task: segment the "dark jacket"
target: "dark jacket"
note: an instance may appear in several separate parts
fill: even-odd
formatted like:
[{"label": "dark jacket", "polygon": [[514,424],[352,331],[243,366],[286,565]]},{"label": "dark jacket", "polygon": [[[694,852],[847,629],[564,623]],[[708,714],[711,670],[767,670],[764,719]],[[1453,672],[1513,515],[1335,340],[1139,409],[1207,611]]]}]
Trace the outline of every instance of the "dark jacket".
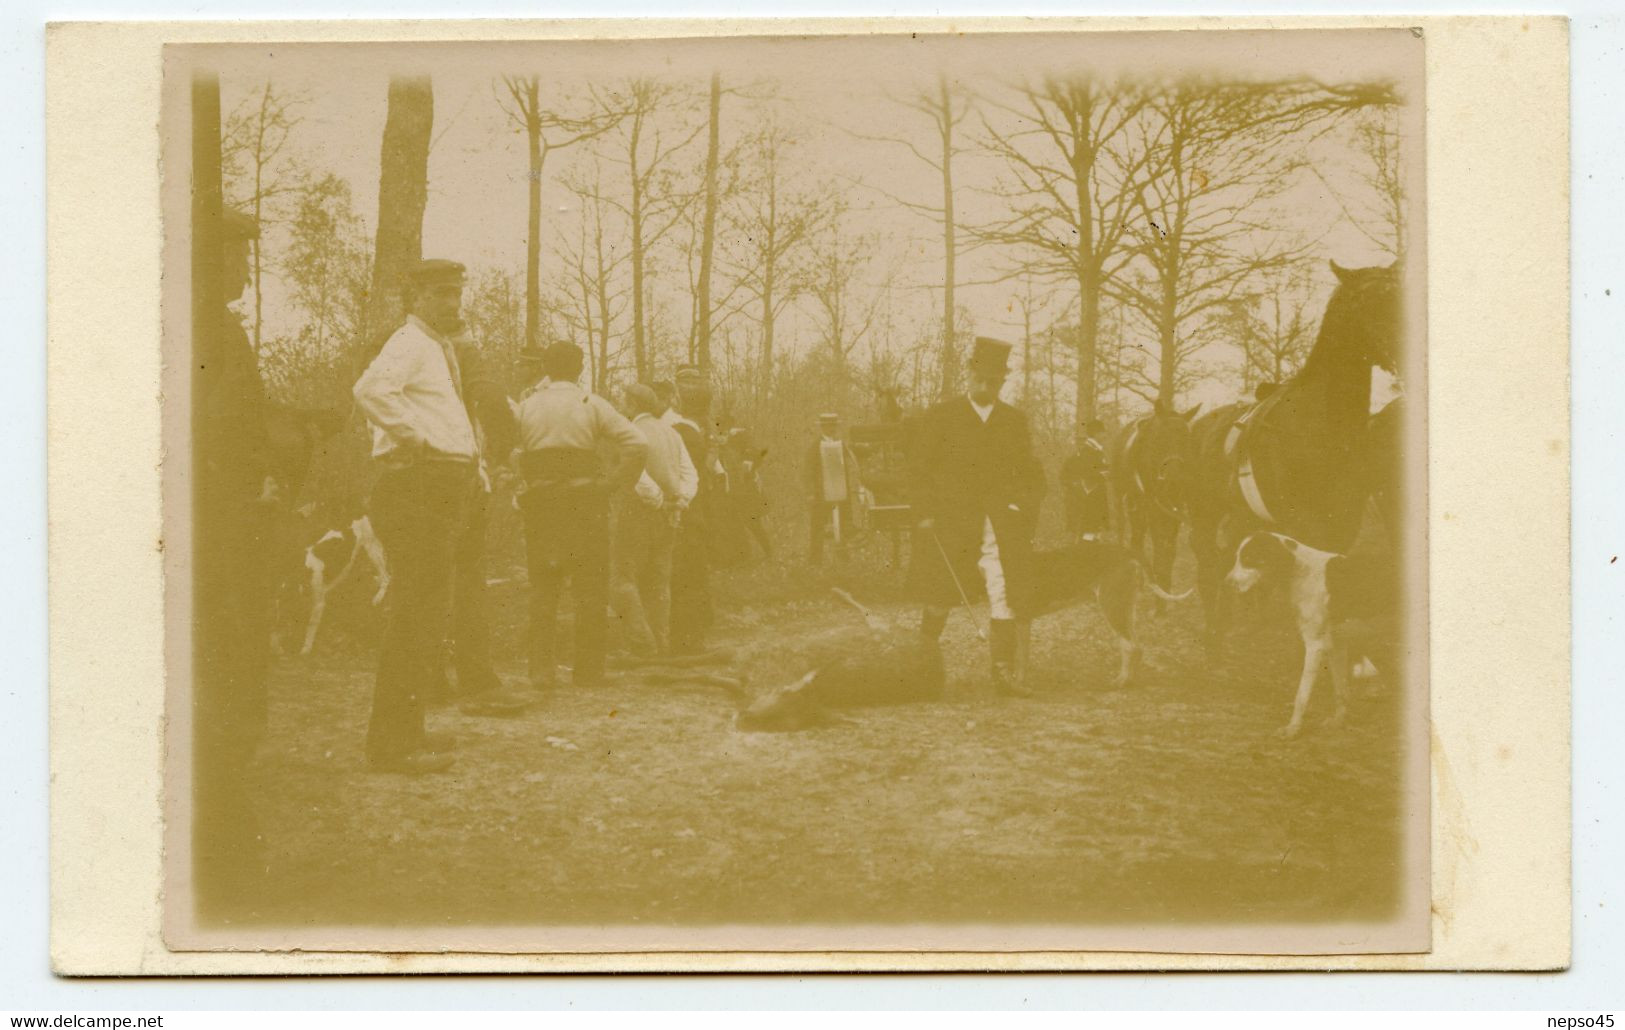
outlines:
[{"label": "dark jacket", "polygon": [[1004,569],[1008,599],[1018,615],[1030,614],[1033,608],[1031,563],[1033,535],[1046,485],[1044,472],[1034,452],[1026,416],[999,401],[984,425],[966,397],[941,403],[926,413],[910,437],[911,499],[916,520],[933,519],[935,529],[915,532],[909,577],[910,593],[921,603],[950,607],[961,603],[960,588],[973,601],[985,593],[978,563],[985,521],[991,521]]}]

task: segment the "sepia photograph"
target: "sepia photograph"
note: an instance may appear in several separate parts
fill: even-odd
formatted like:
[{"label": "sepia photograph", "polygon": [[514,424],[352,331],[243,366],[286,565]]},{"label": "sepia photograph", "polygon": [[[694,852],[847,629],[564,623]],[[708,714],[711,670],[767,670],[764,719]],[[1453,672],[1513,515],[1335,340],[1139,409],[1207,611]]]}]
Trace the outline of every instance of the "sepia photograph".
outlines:
[{"label": "sepia photograph", "polygon": [[914,33],[412,43],[166,44],[161,143],[166,718],[164,941],[173,950],[460,952],[1128,951],[1306,955],[1425,952],[1430,944],[1426,296],[1423,33],[1417,28]]}]

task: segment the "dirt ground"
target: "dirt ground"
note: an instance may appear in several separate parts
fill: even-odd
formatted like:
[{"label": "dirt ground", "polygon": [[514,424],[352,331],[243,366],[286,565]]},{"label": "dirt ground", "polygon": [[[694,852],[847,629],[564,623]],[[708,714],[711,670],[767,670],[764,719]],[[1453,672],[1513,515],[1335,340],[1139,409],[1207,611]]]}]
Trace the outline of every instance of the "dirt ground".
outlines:
[{"label": "dirt ground", "polygon": [[[1399,685],[1372,681],[1341,730],[1321,727],[1330,699],[1318,696],[1306,734],[1291,743],[1273,736],[1287,718],[1301,650],[1285,624],[1253,617],[1213,656],[1200,643],[1201,608],[1194,597],[1159,616],[1142,600],[1143,675],[1133,686],[1110,690],[1116,647],[1097,609],[1085,605],[1041,619],[1033,630],[1032,700],[988,696],[985,652],[964,609],[953,615],[944,642],[950,682],[945,701],[852,711],[850,724],[786,734],[742,733],[731,724],[736,702],[716,687],[650,684],[629,673],[601,689],[562,688],[519,718],[473,718],[446,704],[431,711],[430,726],[458,736],[457,766],[448,774],[419,778],[369,773],[361,756],[380,618],[357,601],[310,658],[282,657],[274,670],[269,733],[253,770],[269,889],[240,919],[281,924],[393,923],[415,925],[973,920],[1049,922],[1296,921],[1382,917],[1398,903],[1401,741]],[[820,571],[769,562],[717,575],[718,641],[757,690],[802,673],[861,622],[826,589],[839,582],[883,612],[907,619],[888,545],[874,539],[839,566]],[[523,684],[518,627],[524,615],[524,574],[513,561],[491,571],[501,674]],[[1188,553],[1176,570],[1176,585],[1192,583]]]}]

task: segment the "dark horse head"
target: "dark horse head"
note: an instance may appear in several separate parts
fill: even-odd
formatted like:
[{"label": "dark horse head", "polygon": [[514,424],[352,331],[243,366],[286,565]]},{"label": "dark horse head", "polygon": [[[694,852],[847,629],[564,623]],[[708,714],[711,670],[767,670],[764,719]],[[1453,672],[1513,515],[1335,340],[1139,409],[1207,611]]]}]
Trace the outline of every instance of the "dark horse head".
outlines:
[{"label": "dark horse head", "polygon": [[1199,406],[1180,412],[1165,408],[1158,402],[1153,412],[1136,423],[1131,452],[1127,457],[1137,480],[1136,485],[1153,507],[1181,520],[1185,518],[1190,500],[1193,456],[1190,423]]},{"label": "dark horse head", "polygon": [[[1313,348],[1295,380],[1335,378],[1351,384],[1364,384],[1366,392],[1357,398],[1359,417],[1365,417],[1369,401],[1370,370],[1377,366],[1394,375],[1400,370],[1402,327],[1398,264],[1346,270],[1334,261],[1329,263],[1339,283],[1330,298]],[[1357,403],[1352,393],[1347,401]]]}]

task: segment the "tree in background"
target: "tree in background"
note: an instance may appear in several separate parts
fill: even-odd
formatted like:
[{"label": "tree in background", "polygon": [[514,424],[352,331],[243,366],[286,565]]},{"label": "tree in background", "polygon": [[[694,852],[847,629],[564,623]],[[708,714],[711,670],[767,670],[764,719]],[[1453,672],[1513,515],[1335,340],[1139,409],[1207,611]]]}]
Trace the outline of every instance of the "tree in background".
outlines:
[{"label": "tree in background", "polygon": [[1249,395],[1260,382],[1282,383],[1296,375],[1312,347],[1318,330],[1320,303],[1314,274],[1317,262],[1301,261],[1271,269],[1256,278],[1249,296],[1232,301],[1222,309],[1215,320],[1220,333],[1239,348],[1242,356],[1242,386]]},{"label": "tree in background", "polygon": [[933,85],[895,102],[924,115],[931,121],[934,131],[933,143],[924,149],[904,137],[860,137],[904,146],[920,161],[936,171],[942,182],[942,198],[940,206],[921,203],[881,190],[891,200],[909,210],[938,222],[942,228],[944,264],[941,325],[945,331],[941,341],[939,399],[945,400],[957,395],[961,387],[962,336],[956,333],[956,312],[957,258],[961,249],[958,241],[953,171],[955,157],[964,152],[956,132],[971,110],[971,98],[949,81],[946,73],[939,73]]},{"label": "tree in background", "polygon": [[1155,339],[1155,362],[1132,365],[1146,375],[1155,401],[1170,409],[1193,378],[1183,368],[1213,337],[1208,324],[1212,315],[1247,293],[1253,280],[1299,261],[1309,246],[1271,228],[1280,221],[1272,204],[1295,183],[1297,173],[1307,165],[1306,143],[1363,102],[1359,94],[1329,91],[1308,80],[1230,83],[1188,78],[1155,88],[1142,113],[1140,130],[1148,141],[1148,158],[1132,224],[1135,262],[1108,287],[1146,323]]},{"label": "tree in background", "polygon": [[263,312],[263,246],[268,225],[280,219],[276,200],[300,190],[304,176],[288,151],[289,142],[300,120],[297,110],[306,100],[303,96],[277,93],[270,81],[244,98],[226,119],[221,140],[221,166],[225,204],[248,211],[260,227],[260,237],[254,241],[251,252],[252,320],[250,338],[256,354],[262,352]]},{"label": "tree in background", "polygon": [[651,78],[636,78],[603,101],[614,106],[622,132],[611,159],[625,166],[627,192],[624,207],[629,222],[634,365],[639,381],[651,377],[646,276],[650,274],[650,252],[683,216],[685,206],[695,200],[693,193],[681,189],[672,167],[674,158],[707,126],[704,120],[686,124],[692,98],[683,87]]},{"label": "tree in background", "polygon": [[795,298],[803,281],[796,263],[808,241],[825,221],[825,204],[820,196],[800,186],[791,172],[794,144],[791,132],[771,114],[745,140],[741,156],[742,166],[740,184],[724,217],[731,245],[725,259],[736,281],[747,292],[758,314],[758,386],[770,381],[775,367],[775,325],[780,315]]},{"label": "tree in background", "polygon": [[404,319],[400,290],[410,269],[422,258],[422,221],[427,199],[427,164],[433,124],[433,90],[428,77],[394,77],[389,82],[387,112],[380,157],[379,203],[370,294],[362,337],[369,352]]},{"label": "tree in background", "polygon": [[582,115],[572,115],[542,107],[538,77],[503,76],[496,90],[497,100],[511,124],[526,133],[528,162],[527,179],[527,255],[525,289],[525,340],[527,346],[537,347],[540,316],[540,254],[541,194],[546,160],[550,153],[602,135],[616,124],[622,112],[614,106],[598,104]]},{"label": "tree in background", "polygon": [[851,207],[844,197],[834,196],[816,232],[809,239],[801,289],[811,302],[814,321],[820,334],[821,347],[842,387],[848,383],[850,358],[855,349],[871,341],[880,321],[895,273],[876,269],[876,254],[881,238],[877,232],[852,232],[849,226]]},{"label": "tree in background", "polygon": [[575,170],[563,181],[575,199],[578,218],[574,231],[558,230],[556,250],[563,263],[554,291],[561,301],[555,306],[568,332],[579,335],[589,362],[589,375],[595,392],[605,392],[617,353],[610,349],[630,301],[623,271],[630,255],[627,248],[616,243],[626,237],[621,208],[605,196],[601,165],[596,157],[590,167]]},{"label": "tree in background", "polygon": [[1121,81],[1107,83],[1083,75],[1065,78],[1050,77],[1013,87],[1013,99],[983,101],[989,109],[1010,116],[1010,124],[998,124],[984,111],[981,122],[984,146],[1005,168],[992,193],[1005,204],[1005,213],[970,229],[978,240],[1010,248],[1018,257],[1018,274],[1069,285],[1077,300],[1075,419],[1084,422],[1094,417],[1097,397],[1096,354],[1101,308],[1107,289],[1133,256],[1128,234],[1151,151],[1136,124],[1150,97],[1138,84]]}]

